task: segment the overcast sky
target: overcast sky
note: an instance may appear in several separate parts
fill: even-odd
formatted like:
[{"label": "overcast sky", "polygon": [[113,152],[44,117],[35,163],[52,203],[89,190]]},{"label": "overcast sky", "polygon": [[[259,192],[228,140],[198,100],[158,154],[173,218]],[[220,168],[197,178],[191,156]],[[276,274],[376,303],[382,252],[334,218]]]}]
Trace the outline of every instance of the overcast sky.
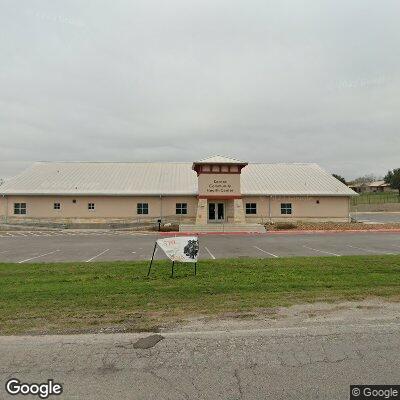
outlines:
[{"label": "overcast sky", "polygon": [[0,0],[0,177],[11,177],[36,160],[151,161],[190,161],[214,154],[230,155],[247,161],[278,162],[317,162],[327,169],[350,178],[368,173],[383,174],[390,168],[400,167],[400,1],[396,0],[307,0],[229,0]]}]

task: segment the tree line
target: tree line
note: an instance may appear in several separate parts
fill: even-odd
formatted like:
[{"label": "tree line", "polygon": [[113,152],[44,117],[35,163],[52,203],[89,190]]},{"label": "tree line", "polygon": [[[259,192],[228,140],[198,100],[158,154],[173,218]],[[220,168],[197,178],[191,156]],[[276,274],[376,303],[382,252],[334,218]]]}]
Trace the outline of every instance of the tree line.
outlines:
[{"label": "tree line", "polygon": [[[383,179],[385,183],[389,184],[392,189],[398,190],[400,195],[400,168],[395,168],[397,169],[389,170]],[[372,175],[365,175],[354,180],[348,183],[345,178],[337,174],[332,174],[334,177],[346,185],[351,184],[367,184],[374,181],[379,180],[376,176]]]}]

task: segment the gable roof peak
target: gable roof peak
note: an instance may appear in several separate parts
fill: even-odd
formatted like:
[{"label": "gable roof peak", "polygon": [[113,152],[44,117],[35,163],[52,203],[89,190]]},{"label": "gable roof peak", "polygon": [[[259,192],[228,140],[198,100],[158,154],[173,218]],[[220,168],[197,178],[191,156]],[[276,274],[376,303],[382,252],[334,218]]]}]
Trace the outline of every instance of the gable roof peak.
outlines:
[{"label": "gable roof peak", "polygon": [[212,155],[214,156],[207,157],[194,162],[194,164],[214,164],[212,163],[219,164],[238,164],[247,165],[247,162],[242,161],[232,157],[228,157],[220,155]]}]

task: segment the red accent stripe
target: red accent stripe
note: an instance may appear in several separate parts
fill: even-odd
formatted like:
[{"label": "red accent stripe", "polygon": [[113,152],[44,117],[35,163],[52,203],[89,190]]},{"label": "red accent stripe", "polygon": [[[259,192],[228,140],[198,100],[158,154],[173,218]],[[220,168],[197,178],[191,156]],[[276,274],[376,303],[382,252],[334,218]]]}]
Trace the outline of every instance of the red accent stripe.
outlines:
[{"label": "red accent stripe", "polygon": [[261,235],[261,234],[265,235],[265,233],[251,232],[164,232],[160,233],[160,236],[193,236],[212,235]]},{"label": "red accent stripe", "polygon": [[356,229],[350,230],[292,230],[272,231],[267,231],[268,234],[309,234],[317,233],[321,234],[340,233],[400,233],[400,229],[394,228],[396,229],[374,229],[366,230],[368,229],[358,230],[354,230]]},{"label": "red accent stripe", "polygon": [[242,197],[241,195],[224,196],[208,195],[198,195],[197,198],[200,199],[204,199],[221,200],[239,199],[243,198]]},{"label": "red accent stripe", "polygon": [[217,171],[218,172],[212,171],[213,172],[209,171],[202,171],[198,173],[199,175],[202,174],[212,174],[216,175],[225,174],[239,174],[242,172],[238,171],[234,172],[233,171],[231,172],[227,172]]},{"label": "red accent stripe", "polygon": [[400,229],[378,229],[374,230],[324,230],[295,230],[283,231],[267,231],[266,233],[252,232],[181,232],[177,231],[173,232],[163,232],[159,234],[162,236],[174,236],[213,235],[259,235],[280,234],[287,235],[316,234],[316,233],[321,234],[350,233],[348,234],[357,233],[400,233]]}]

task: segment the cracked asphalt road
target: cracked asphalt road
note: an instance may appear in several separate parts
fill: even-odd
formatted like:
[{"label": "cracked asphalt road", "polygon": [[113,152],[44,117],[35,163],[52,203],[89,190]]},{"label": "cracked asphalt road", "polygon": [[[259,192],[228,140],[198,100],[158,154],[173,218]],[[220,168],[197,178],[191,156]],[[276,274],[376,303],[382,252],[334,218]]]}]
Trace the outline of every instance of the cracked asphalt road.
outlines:
[{"label": "cracked asphalt road", "polygon": [[18,399],[5,394],[4,384],[11,376],[26,382],[43,382],[50,378],[63,384],[64,392],[62,396],[50,398],[75,399],[256,399],[349,399],[349,384],[400,384],[400,325],[395,307],[390,315],[377,317],[381,311],[377,309],[373,316],[364,313],[361,319],[358,311],[350,312],[341,308],[332,309],[324,317],[304,318],[294,321],[286,319],[259,325],[237,322],[226,330],[206,330],[207,323],[199,331],[183,328],[161,333],[163,340],[154,340],[150,348],[139,348],[135,345],[138,340],[152,334],[126,334],[23,337],[0,337],[0,399]]}]

